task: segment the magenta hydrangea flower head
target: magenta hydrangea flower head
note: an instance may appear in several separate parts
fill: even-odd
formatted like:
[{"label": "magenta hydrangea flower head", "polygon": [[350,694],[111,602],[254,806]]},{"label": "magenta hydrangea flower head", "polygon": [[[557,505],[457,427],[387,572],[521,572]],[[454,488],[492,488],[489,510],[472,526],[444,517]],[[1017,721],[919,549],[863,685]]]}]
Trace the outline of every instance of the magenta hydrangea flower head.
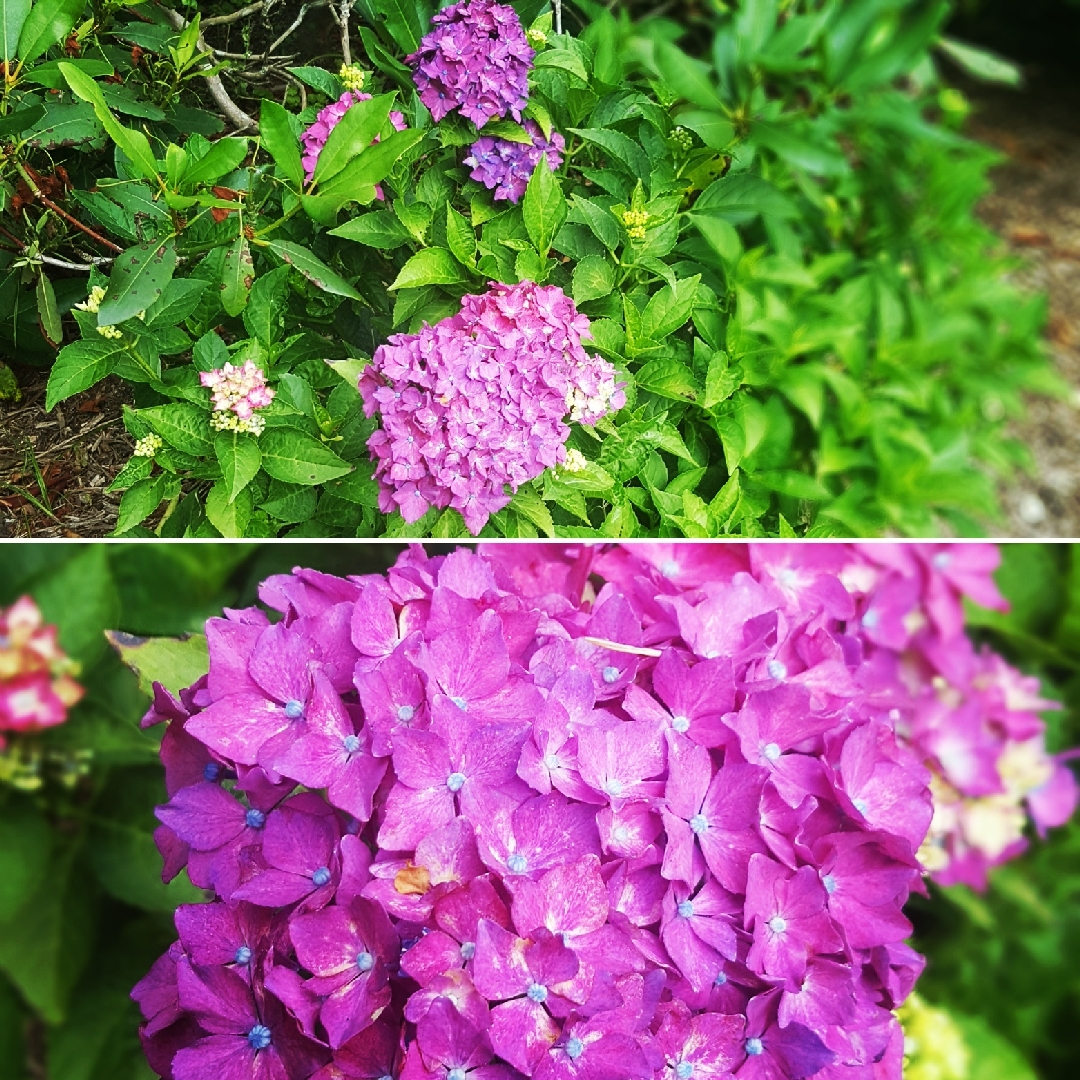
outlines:
[{"label": "magenta hydrangea flower head", "polygon": [[[345,91],[340,98],[326,106],[318,112],[315,122],[304,131],[301,138],[303,148],[302,161],[305,173],[305,182],[310,183],[313,179],[319,157],[331,133],[352,106],[360,101],[371,100],[372,94],[352,91]],[[404,117],[398,110],[391,110],[389,118],[392,125],[397,131],[404,131],[407,125]],[[380,187],[376,188],[379,199],[384,198]],[[379,135],[374,141],[379,142]]]},{"label": "magenta hydrangea flower head", "polygon": [[532,140],[530,144],[484,135],[470,146],[470,154],[462,162],[471,168],[470,177],[494,192],[494,201],[507,200],[515,205],[524,194],[533,171],[543,159],[553,173],[562,165],[562,154],[565,149],[565,141],[562,135],[554,130],[548,139],[533,120],[525,120],[522,127]]},{"label": "magenta hydrangea flower head", "polygon": [[432,19],[433,29],[423,38],[417,51],[407,57],[421,100],[438,122],[455,109],[481,129],[490,119],[511,114],[518,122],[528,99],[528,75],[535,53],[528,43],[519,19],[513,8],[488,0],[464,0],[441,10]]},{"label": "magenta hydrangea flower head", "polygon": [[463,297],[461,312],[415,334],[397,334],[379,348],[358,382],[367,416],[380,415],[381,427],[367,440],[380,486],[380,507],[386,514],[398,508],[406,521],[417,521],[430,507],[458,509],[472,534],[478,534],[491,514],[506,506],[519,486],[566,460],[565,442],[571,433],[566,421],[591,424],[626,403],[610,362],[585,352],[581,339],[588,336],[589,323],[560,288],[523,282],[513,285],[493,283],[488,293]]},{"label": "magenta hydrangea flower head", "polygon": [[[901,1079],[902,1039],[895,1013],[922,970],[902,907],[936,852],[945,856],[940,880],[972,880],[1014,849],[1026,806],[1042,827],[1070,813],[1076,784],[1043,747],[1038,688],[993,655],[974,651],[952,621],[962,588],[989,598],[987,558],[935,564],[936,550],[831,548],[828,554],[753,549],[588,548],[491,546],[432,558],[414,547],[385,576],[343,579],[301,570],[263,583],[263,606],[208,622],[210,672],[176,697],[159,687],[144,722],[169,724],[161,745],[170,801],[158,809],[166,878],[185,871],[213,899],[177,910],[178,939],[132,992],[146,1019],[140,1034],[153,1069],[170,1080],[793,1080]],[[512,316],[488,309],[489,326]]]}]

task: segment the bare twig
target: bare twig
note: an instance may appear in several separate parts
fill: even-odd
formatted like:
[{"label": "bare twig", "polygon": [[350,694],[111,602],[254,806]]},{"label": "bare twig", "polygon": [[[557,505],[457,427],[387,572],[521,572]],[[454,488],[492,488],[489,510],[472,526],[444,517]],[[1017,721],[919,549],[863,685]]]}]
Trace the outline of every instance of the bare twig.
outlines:
[{"label": "bare twig", "polygon": [[554,11],[555,33],[559,35],[563,34],[562,23],[562,0],[552,0],[552,6]]},{"label": "bare twig", "polygon": [[45,255],[40,255],[35,258],[46,265],[73,271],[89,272],[96,266],[108,265],[114,262],[115,257],[87,257],[87,263],[77,263]]},{"label": "bare twig", "polygon": [[312,0],[303,4],[295,20],[268,48],[262,59],[267,59],[267,55],[279,46],[300,26],[308,11],[328,4],[333,12],[333,6],[331,0]]},{"label": "bare twig", "polygon": [[352,64],[349,22],[352,12],[354,0],[341,0],[340,11],[336,10],[331,0],[330,9],[332,16],[339,27],[340,31],[343,60],[346,65]]},{"label": "bare twig", "polygon": [[258,13],[264,6],[263,0],[258,1],[228,14],[206,18],[201,21],[201,26],[205,28],[209,26],[226,24],[235,22],[251,14]]},{"label": "bare twig", "polygon": [[[210,67],[204,66],[201,70],[206,81],[208,90],[218,107],[229,121],[237,130],[258,129],[258,123],[232,101],[219,76],[209,73]],[[175,10],[166,7],[162,9],[172,26],[180,32],[188,25],[187,21]],[[200,33],[197,45],[200,51],[209,51],[204,39]]]}]

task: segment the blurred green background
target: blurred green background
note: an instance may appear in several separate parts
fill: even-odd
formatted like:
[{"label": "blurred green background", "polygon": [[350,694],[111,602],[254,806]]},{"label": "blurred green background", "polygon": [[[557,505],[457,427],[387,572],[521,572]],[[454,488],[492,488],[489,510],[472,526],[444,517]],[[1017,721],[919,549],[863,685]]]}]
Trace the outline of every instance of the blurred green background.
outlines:
[{"label": "blurred green background", "polygon": [[[150,1080],[137,1041],[138,1013],[126,994],[174,937],[170,914],[175,904],[199,897],[187,883],[160,884],[160,859],[152,841],[153,806],[164,799],[155,733],[137,729],[147,702],[134,677],[110,652],[101,632],[112,627],[136,634],[173,635],[196,630],[223,606],[252,604],[261,579],[300,564],[339,574],[382,571],[401,549],[395,545],[180,545],[6,544],[0,550],[0,606],[29,591],[49,619],[60,624],[62,644],[82,662],[87,695],[66,724],[42,737],[35,790],[0,781],[0,1080]],[[992,886],[981,896],[963,887],[932,889],[930,901],[914,898],[909,909],[916,926],[914,944],[930,958],[919,989],[924,1001],[948,1009],[970,1053],[967,1074],[912,1068],[913,1080],[1075,1080],[1080,1058],[1080,822],[1075,821],[992,875]],[[1044,690],[1067,708],[1047,715],[1053,750],[1080,743],[1080,546],[1005,545],[998,582],[1013,605],[1009,615],[970,610],[971,632],[1044,681]],[[13,778],[24,787],[34,782],[32,771]]]}]

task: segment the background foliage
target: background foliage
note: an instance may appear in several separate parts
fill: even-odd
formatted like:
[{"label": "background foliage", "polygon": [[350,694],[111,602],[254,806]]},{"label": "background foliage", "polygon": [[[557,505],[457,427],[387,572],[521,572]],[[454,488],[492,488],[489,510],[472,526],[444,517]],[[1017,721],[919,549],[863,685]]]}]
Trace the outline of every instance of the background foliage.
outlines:
[{"label": "background foliage", "polygon": [[[0,264],[0,331],[21,356],[52,364],[49,406],[113,373],[135,384],[136,408],[124,412],[133,439],[155,434],[166,444],[156,458],[133,458],[113,486],[125,490],[117,533],[181,536],[463,536],[459,514],[431,512],[412,527],[377,513],[365,443],[371,428],[351,387],[361,363],[387,335],[454,312],[459,297],[492,279],[560,284],[593,320],[596,345],[628,382],[629,405],[593,435],[578,427],[570,441],[590,462],[580,473],[545,473],[488,524],[491,535],[843,535],[980,533],[996,514],[994,478],[1026,462],[1025,451],[1002,432],[1025,390],[1060,391],[1038,345],[1044,305],[1009,286],[994,238],[972,215],[996,155],[961,135],[967,102],[946,80],[956,65],[979,77],[1015,82],[1012,66],[943,36],[946,0],[751,0],[672,6],[664,16],[638,7],[566,0],[564,37],[537,23],[547,38],[531,80],[535,116],[568,136],[568,158],[554,186],[544,169],[520,207],[496,206],[458,163],[474,134],[462,120],[431,126],[400,60],[414,47],[436,5],[358,3],[357,61],[374,70],[373,93],[396,93],[411,130],[338,147],[315,192],[301,190],[296,135],[340,89],[336,56],[290,70],[286,107],[263,101],[259,144],[223,132],[202,76],[217,69],[194,22],[181,32],[165,8],[37,0],[59,36],[18,43],[21,76],[0,105],[0,133],[15,149],[0,162],[0,199],[18,210]],[[279,391],[261,439],[211,432],[197,375],[229,359],[259,363]],[[86,237],[25,188],[35,177],[71,187],[68,203],[119,251],[100,313],[70,311],[86,294],[87,276],[41,261],[88,249]],[[619,216],[628,208],[651,215],[644,238],[630,237]],[[515,0],[526,26],[548,9],[543,0]],[[107,265],[89,274],[89,284],[105,286]],[[367,102],[373,132],[386,114]],[[378,205],[372,185],[381,180],[388,199]]]},{"label": "background foliage", "polygon": [[[104,546],[7,545],[0,567],[0,605],[28,590],[59,625],[63,645],[83,662],[87,696],[65,725],[42,736],[45,786],[29,792],[0,781],[0,1080],[149,1080],[135,1036],[139,1018],[126,993],[174,937],[170,914],[174,905],[199,895],[182,880],[161,886],[159,857],[151,839],[154,805],[165,799],[154,734],[136,728],[147,701],[135,678],[106,646],[102,631],[115,627],[134,634],[173,635],[200,629],[204,618],[226,606],[252,604],[259,579],[299,564],[338,573],[378,572],[394,559],[394,546],[141,545]],[[1026,1080],[1028,1069],[1044,1080],[1072,1080],[1080,1047],[1080,823],[1075,820],[1017,860],[991,873],[991,888],[980,896],[963,886],[932,890],[931,901],[912,900],[916,946],[930,957],[919,991],[925,999],[955,1015],[973,1056],[969,1080]],[[1048,716],[1052,748],[1080,744],[1080,549],[1075,546],[1006,545],[998,582],[1014,606],[1007,616],[971,609],[973,629],[1026,671],[1037,674],[1066,708]],[[80,774],[72,784],[62,782],[65,767]]]}]

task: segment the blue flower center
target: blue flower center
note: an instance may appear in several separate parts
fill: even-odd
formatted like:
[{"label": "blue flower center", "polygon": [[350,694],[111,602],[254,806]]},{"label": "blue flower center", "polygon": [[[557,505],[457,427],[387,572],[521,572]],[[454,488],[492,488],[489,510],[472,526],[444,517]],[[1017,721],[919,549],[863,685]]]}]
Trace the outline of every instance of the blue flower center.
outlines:
[{"label": "blue flower center", "polygon": [[476,947],[475,942],[469,941],[461,943],[460,950],[460,954],[463,960],[467,961],[472,959],[474,957]]},{"label": "blue flower center", "polygon": [[241,945],[236,951],[234,955],[234,963],[241,965],[245,965],[250,962],[252,954],[251,949],[245,945]]},{"label": "blue flower center", "polygon": [[867,629],[873,629],[879,623],[879,613],[875,610],[869,609],[864,614],[861,620],[862,625]]},{"label": "blue flower center", "polygon": [[689,826],[692,832],[699,835],[707,831],[708,827],[707,819],[702,814],[698,813],[693,816],[689,821]]},{"label": "blue flower center", "polygon": [[302,718],[304,714],[304,707],[303,703],[295,699],[291,699],[285,703],[284,709],[286,717],[291,720],[296,720]]},{"label": "blue flower center", "polygon": [[830,874],[827,874],[821,879],[827,893],[831,895],[836,891],[837,885],[837,881],[834,875]]},{"label": "blue flower center", "polygon": [[671,724],[673,729],[678,733],[684,733],[689,729],[690,721],[686,716],[678,715],[672,718]]},{"label": "blue flower center", "polygon": [[221,766],[215,762],[210,762],[204,766],[203,775],[205,781],[213,782],[217,780],[221,771]]},{"label": "blue flower center", "polygon": [[677,908],[677,912],[680,917],[687,918],[691,917],[694,913],[694,908],[692,902],[688,900],[685,900],[678,903]]},{"label": "blue flower center", "polygon": [[466,776],[460,772],[454,772],[449,775],[446,781],[446,786],[450,791],[455,793],[461,790],[466,781]]},{"label": "blue flower center", "polygon": [[462,711],[467,711],[467,701],[463,697],[457,696],[451,696],[450,700]]},{"label": "blue flower center", "polygon": [[785,932],[787,928],[787,921],[782,916],[778,915],[771,918],[768,923],[769,929],[777,934],[781,934]]},{"label": "blue flower center", "polygon": [[268,1047],[271,1042],[271,1031],[265,1026],[257,1023],[248,1033],[247,1037],[250,1047],[254,1050],[259,1051]]},{"label": "blue flower center", "polygon": [[860,814],[865,815],[869,807],[865,799],[857,798],[852,801],[855,808]]},{"label": "blue flower center", "polygon": [[726,985],[728,978],[724,972],[720,971],[716,976],[714,980],[714,986],[720,987]]},{"label": "blue flower center", "polygon": [[514,873],[524,873],[527,867],[527,861],[526,857],[518,853],[514,853],[509,856],[507,860],[507,865],[509,870]]},{"label": "blue flower center", "polygon": [[614,666],[606,666],[602,672],[602,678],[605,683],[610,685],[617,681],[621,674],[620,670]]},{"label": "blue flower center", "polygon": [[320,867],[312,874],[312,883],[321,888],[331,880],[331,874],[329,868],[325,867]]},{"label": "blue flower center", "polygon": [[933,556],[932,562],[933,566],[940,571],[946,570],[950,564],[951,560],[951,555],[947,552],[940,552]]},{"label": "blue flower center", "polygon": [[356,959],[356,966],[362,972],[370,971],[374,965],[374,958],[371,953],[364,951],[359,953]]},{"label": "blue flower center", "polygon": [[263,812],[254,808],[250,808],[245,815],[245,821],[247,826],[254,829],[261,829],[265,824],[266,817]]},{"label": "blue flower center", "polygon": [[785,679],[787,675],[787,670],[783,662],[774,659],[768,662],[767,667],[768,674],[772,679],[779,680]]},{"label": "blue flower center", "polygon": [[565,1045],[565,1051],[568,1057],[572,1060],[576,1060],[582,1053],[584,1049],[584,1044],[579,1038],[571,1037]]},{"label": "blue flower center", "polygon": [[663,562],[660,567],[660,572],[669,579],[679,573],[680,567],[679,563],[675,559],[670,559]]},{"label": "blue flower center", "polygon": [[676,1066],[675,1073],[678,1080],[689,1080],[693,1073],[694,1069],[693,1064],[687,1061],[680,1061]]},{"label": "blue flower center", "polygon": [[353,733],[344,738],[343,743],[343,747],[348,754],[354,754],[360,750],[361,744],[359,737]]},{"label": "blue flower center", "polygon": [[781,755],[782,751],[778,744],[771,742],[764,746],[762,752],[764,757],[770,761],[776,761]]},{"label": "blue flower center", "polygon": [[527,997],[535,1003],[544,1003],[548,995],[547,988],[539,983],[532,983],[527,990]]},{"label": "blue flower center", "polygon": [[466,1073],[464,1069],[460,1067],[455,1067],[447,1072],[447,1080],[465,1080],[466,1076]]},{"label": "blue flower center", "polygon": [[415,714],[415,710],[413,706],[409,705],[402,705],[397,708],[397,718],[401,721],[406,723],[412,720]]},{"label": "blue flower center", "polygon": [[763,1044],[760,1038],[753,1037],[746,1040],[745,1047],[746,1053],[751,1056],[757,1056],[762,1054],[764,1049]]}]

